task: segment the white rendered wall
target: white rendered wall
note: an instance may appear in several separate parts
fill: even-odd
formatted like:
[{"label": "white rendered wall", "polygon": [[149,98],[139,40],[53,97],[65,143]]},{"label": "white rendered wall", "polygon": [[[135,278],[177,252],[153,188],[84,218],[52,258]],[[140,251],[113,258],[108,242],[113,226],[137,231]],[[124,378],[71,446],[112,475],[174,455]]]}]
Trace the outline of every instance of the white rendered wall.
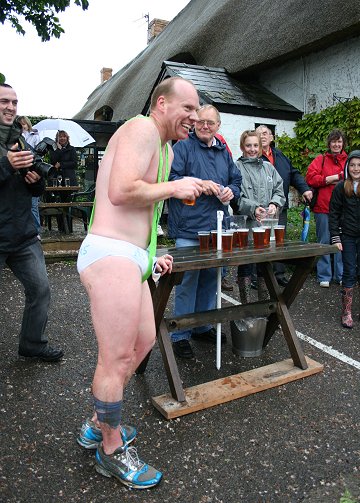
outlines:
[{"label": "white rendered wall", "polygon": [[270,124],[275,126],[276,136],[285,133],[292,137],[294,136],[293,129],[295,122],[268,118],[235,115],[233,114],[221,113],[221,125],[219,133],[223,135],[231,150],[233,155],[233,159],[236,161],[241,154],[239,143],[240,136],[244,130],[252,130],[255,128],[255,124]]},{"label": "white rendered wall", "polygon": [[266,88],[287,102],[305,113],[317,112],[330,106],[336,105],[339,101],[333,98],[334,94],[342,99],[347,98],[360,97],[360,37],[356,37],[347,41],[334,45],[329,48],[289,62],[260,74],[260,83]]}]

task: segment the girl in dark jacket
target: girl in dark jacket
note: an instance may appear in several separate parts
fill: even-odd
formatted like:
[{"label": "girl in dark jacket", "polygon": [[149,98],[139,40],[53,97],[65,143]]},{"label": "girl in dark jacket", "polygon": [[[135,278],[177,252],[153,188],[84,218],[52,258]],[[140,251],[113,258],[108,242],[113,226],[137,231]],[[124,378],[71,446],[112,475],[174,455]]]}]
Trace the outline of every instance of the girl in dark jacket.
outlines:
[{"label": "girl in dark jacket", "polygon": [[360,150],[355,150],[349,154],[344,171],[344,181],[337,184],[333,191],[330,203],[329,223],[331,243],[336,245],[342,253],[343,266],[342,295],[342,314],[341,318],[342,326],[346,328],[353,328],[353,323],[351,309],[352,307],[353,289],[357,281],[357,275],[360,274],[360,160]]}]

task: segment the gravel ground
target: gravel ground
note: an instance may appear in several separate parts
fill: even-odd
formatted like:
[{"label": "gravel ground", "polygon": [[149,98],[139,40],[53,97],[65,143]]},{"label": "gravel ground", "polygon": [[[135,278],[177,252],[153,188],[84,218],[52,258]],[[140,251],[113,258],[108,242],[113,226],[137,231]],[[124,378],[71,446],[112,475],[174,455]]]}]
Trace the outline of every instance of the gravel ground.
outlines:
[{"label": "gravel ground", "polygon": [[[0,323],[0,429],[2,452],[0,467],[0,502],[62,502],[229,503],[288,502],[337,503],[348,488],[354,501],[360,501],[360,429],[359,370],[306,343],[302,343],[307,356],[324,364],[324,371],[310,377],[170,421],[165,420],[151,405],[150,397],[168,392],[168,386],[158,346],[153,350],[146,373],[133,378],[126,392],[124,419],[138,428],[137,444],[141,457],[164,472],[164,478],[159,487],[148,491],[131,491],[113,479],[104,478],[94,470],[94,453],[83,450],[76,444],[75,439],[83,420],[91,411],[90,389],[96,358],[96,344],[90,320],[88,300],[79,281],[74,262],[47,265],[53,295],[47,330],[52,343],[65,349],[65,359],[59,364],[20,361],[17,356],[18,335],[23,303],[22,287],[7,269],[1,275],[0,291],[2,300]],[[359,361],[360,321],[352,331],[341,328],[339,322],[339,287],[333,284],[330,289],[320,289],[311,276],[290,310],[297,330]],[[180,374],[186,387],[237,373],[290,357],[281,332],[276,333],[264,354],[256,358],[239,358],[232,354],[228,325],[223,325],[229,339],[223,351],[221,371],[215,369],[215,348],[199,342],[193,342],[197,360],[179,362]],[[239,297],[235,290],[230,296]]]}]

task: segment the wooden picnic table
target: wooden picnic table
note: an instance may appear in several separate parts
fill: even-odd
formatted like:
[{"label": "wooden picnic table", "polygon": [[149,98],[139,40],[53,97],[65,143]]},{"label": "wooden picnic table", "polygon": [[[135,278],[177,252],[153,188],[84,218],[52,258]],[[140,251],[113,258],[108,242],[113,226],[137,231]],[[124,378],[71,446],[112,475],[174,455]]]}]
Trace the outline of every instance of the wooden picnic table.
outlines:
[{"label": "wooden picnic table", "polygon": [[[152,398],[153,405],[168,419],[182,415],[214,405],[313,374],[322,370],[323,366],[305,357],[296,333],[289,310],[309,274],[313,269],[317,257],[336,252],[337,248],[333,245],[285,241],[284,246],[276,246],[273,241],[268,248],[254,249],[252,245],[245,249],[235,249],[230,254],[219,251],[200,252],[199,247],[172,248],[159,250],[159,254],[170,253],[174,259],[172,274],[162,276],[156,288],[151,278],[149,282],[153,299],[157,337],[171,393]],[[182,384],[169,335],[170,331],[200,326],[210,323],[214,324],[232,320],[265,315],[268,319],[264,343],[264,347],[269,343],[276,329],[280,326],[292,359],[222,379],[183,390]],[[264,277],[269,293],[270,299],[245,305],[231,306],[200,313],[192,313],[179,317],[164,318],[164,314],[172,289],[182,281],[183,276],[186,271],[217,267],[215,268],[252,264],[263,264]],[[274,274],[272,264],[278,261],[283,261],[296,267],[284,291],[278,284]],[[138,368],[137,373],[145,372],[150,353]]]},{"label": "wooden picnic table", "polygon": [[45,188],[45,192],[76,192],[80,191],[81,187],[79,186],[46,186]]},{"label": "wooden picnic table", "polygon": [[70,231],[67,217],[68,213],[68,209],[74,207],[92,207],[94,202],[84,201],[85,202],[78,201],[74,202],[39,202],[39,208],[40,214],[44,216],[58,216],[62,217],[65,233],[66,234],[70,234]]}]

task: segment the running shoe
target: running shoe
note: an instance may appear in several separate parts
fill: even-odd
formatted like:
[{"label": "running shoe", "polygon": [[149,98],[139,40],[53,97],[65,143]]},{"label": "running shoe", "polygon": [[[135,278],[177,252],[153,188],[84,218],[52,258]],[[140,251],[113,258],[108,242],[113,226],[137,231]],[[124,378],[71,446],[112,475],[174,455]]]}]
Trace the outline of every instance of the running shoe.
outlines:
[{"label": "running shoe", "polygon": [[[102,434],[101,429],[97,427],[95,423],[88,418],[82,426],[80,433],[77,439],[78,444],[87,449],[96,449],[102,440]],[[121,427],[121,433],[124,444],[130,444],[135,438],[137,433],[135,428],[129,425],[125,425]]]},{"label": "running shoe", "polygon": [[139,459],[136,448],[132,446],[119,447],[113,454],[107,455],[104,453],[102,443],[98,445],[96,453],[96,463],[95,467],[97,472],[107,477],[114,477],[128,487],[136,489],[147,489],[156,486],[161,481],[162,473]]}]

